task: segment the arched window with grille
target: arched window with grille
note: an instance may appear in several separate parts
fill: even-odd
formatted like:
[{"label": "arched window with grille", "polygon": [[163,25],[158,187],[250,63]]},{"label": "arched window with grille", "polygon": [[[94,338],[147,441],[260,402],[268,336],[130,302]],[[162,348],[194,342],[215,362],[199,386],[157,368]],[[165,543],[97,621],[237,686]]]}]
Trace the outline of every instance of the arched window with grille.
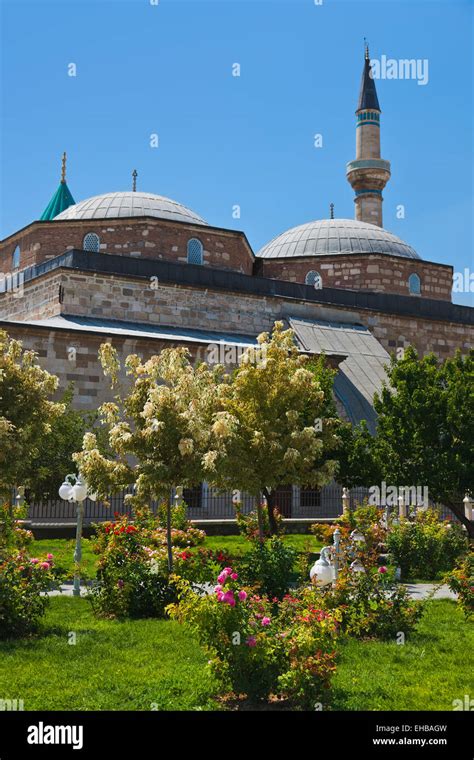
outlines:
[{"label": "arched window with grille", "polygon": [[421,295],[421,280],[418,274],[412,273],[409,277],[408,283],[409,287],[410,294],[417,295]]},{"label": "arched window with grille", "polygon": [[20,247],[17,245],[14,250],[12,254],[12,269],[18,269],[20,266],[20,260],[21,254]]},{"label": "arched window with grille", "polygon": [[316,289],[322,289],[322,278],[319,272],[314,270],[310,270],[306,275],[305,280],[305,284],[312,286]]},{"label": "arched window with grille", "polygon": [[100,238],[96,233],[90,232],[85,235],[83,242],[83,250],[91,252],[100,252]]},{"label": "arched window with grille", "polygon": [[197,238],[193,238],[188,241],[187,248],[187,259],[188,263],[192,264],[203,265],[203,246],[201,242]]}]

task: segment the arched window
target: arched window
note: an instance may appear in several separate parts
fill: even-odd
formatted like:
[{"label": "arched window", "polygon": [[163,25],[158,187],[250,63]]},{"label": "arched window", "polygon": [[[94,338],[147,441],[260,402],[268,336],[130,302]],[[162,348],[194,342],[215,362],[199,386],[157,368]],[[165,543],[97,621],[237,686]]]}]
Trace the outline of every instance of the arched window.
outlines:
[{"label": "arched window", "polygon": [[203,261],[203,246],[201,242],[197,239],[193,238],[188,241],[187,248],[187,259],[188,263],[202,265]]},{"label": "arched window", "polygon": [[17,245],[14,250],[12,256],[12,269],[18,269],[20,265],[20,247]]},{"label": "arched window", "polygon": [[306,275],[305,280],[305,284],[313,286],[316,289],[322,289],[322,280],[321,276],[318,272],[314,270],[310,270]]},{"label": "arched window", "polygon": [[421,294],[421,280],[418,274],[412,273],[409,277],[408,281],[409,289],[410,294],[419,295]]},{"label": "arched window", "polygon": [[99,252],[100,248],[100,237],[95,233],[91,232],[86,234],[83,240],[83,250],[91,252]]}]

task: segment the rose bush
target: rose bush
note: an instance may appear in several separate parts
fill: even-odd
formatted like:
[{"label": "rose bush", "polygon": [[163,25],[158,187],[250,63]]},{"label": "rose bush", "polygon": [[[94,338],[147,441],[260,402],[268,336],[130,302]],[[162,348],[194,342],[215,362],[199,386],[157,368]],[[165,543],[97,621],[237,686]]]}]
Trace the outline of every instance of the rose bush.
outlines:
[{"label": "rose bush", "polygon": [[238,573],[231,567],[227,567],[219,574],[214,594],[204,596],[194,593],[186,581],[179,581],[179,602],[169,606],[169,615],[193,629],[209,656],[209,665],[220,681],[224,690],[230,690],[237,695],[246,695],[249,700],[267,699],[272,695],[288,698],[296,707],[305,708],[311,706],[316,699],[321,699],[328,688],[335,666],[334,642],[337,630],[336,617],[329,612],[315,609],[304,599],[295,603],[256,594],[241,585]]},{"label": "rose bush", "polygon": [[0,506],[0,639],[23,636],[36,631],[48,603],[48,596],[42,594],[55,586],[55,579],[53,571],[54,558],[51,553],[44,557],[29,557],[28,546],[33,538],[31,532],[22,529],[18,521],[22,513],[18,510],[13,510],[7,504]]}]

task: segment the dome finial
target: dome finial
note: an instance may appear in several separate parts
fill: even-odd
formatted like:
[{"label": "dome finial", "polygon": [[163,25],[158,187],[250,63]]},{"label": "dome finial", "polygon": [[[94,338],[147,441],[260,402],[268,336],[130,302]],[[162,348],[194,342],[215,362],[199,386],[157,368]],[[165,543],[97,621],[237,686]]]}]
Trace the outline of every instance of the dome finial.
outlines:
[{"label": "dome finial", "polygon": [[63,152],[62,159],[61,180],[61,184],[66,184],[66,166],[67,156],[66,152]]},{"label": "dome finial", "polygon": [[367,60],[370,60],[369,51],[369,46],[367,41],[365,37],[364,38],[365,59]]},{"label": "dome finial", "polygon": [[330,203],[330,219],[334,219],[334,203]]},{"label": "dome finial", "polygon": [[136,169],[134,169],[132,173],[132,188],[133,192],[136,192],[136,182],[138,174]]}]

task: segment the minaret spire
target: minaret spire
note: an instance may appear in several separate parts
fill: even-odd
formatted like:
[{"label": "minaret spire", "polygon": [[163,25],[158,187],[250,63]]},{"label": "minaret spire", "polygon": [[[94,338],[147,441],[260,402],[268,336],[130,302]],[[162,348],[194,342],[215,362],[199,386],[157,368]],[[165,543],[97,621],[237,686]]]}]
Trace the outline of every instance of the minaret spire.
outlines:
[{"label": "minaret spire", "polygon": [[138,174],[136,169],[134,169],[132,173],[132,188],[133,192],[136,192],[136,183]]},{"label": "minaret spire", "polygon": [[361,221],[368,222],[382,227],[382,191],[390,177],[390,163],[381,158],[380,149],[380,117],[381,111],[376,90],[375,81],[372,75],[368,44],[364,37],[364,63],[356,117],[356,159],[347,164],[347,178],[355,192],[355,218]]},{"label": "minaret spire", "polygon": [[66,184],[66,166],[67,156],[66,152],[63,152],[62,159],[61,181],[62,184]]}]

